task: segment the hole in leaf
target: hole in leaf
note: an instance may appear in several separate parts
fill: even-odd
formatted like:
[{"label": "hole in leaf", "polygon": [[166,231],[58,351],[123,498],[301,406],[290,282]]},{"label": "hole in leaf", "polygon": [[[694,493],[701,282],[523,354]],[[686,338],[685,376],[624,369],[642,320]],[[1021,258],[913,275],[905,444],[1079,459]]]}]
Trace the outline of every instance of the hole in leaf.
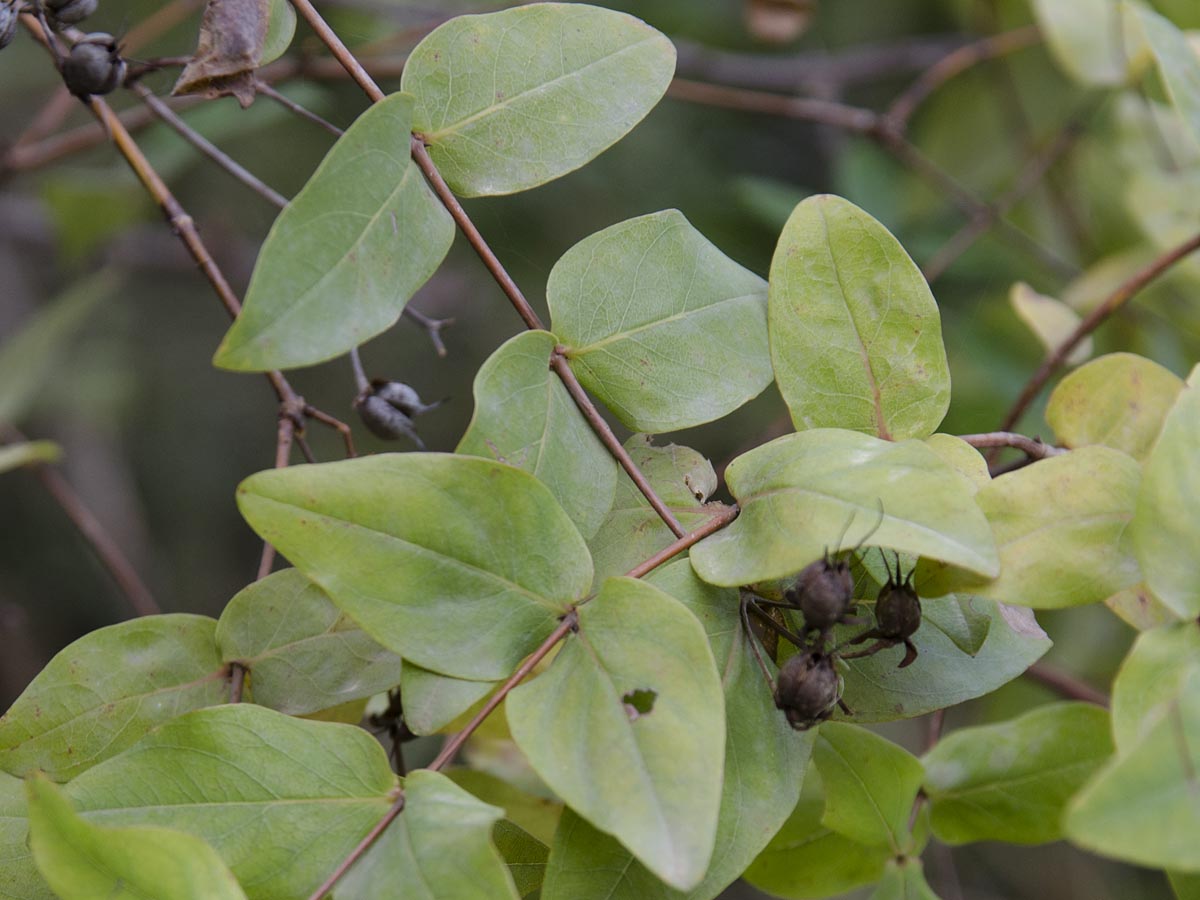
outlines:
[{"label": "hole in leaf", "polygon": [[632,722],[638,718],[651,712],[658,693],[650,689],[636,689],[625,694],[622,699],[626,712]]}]

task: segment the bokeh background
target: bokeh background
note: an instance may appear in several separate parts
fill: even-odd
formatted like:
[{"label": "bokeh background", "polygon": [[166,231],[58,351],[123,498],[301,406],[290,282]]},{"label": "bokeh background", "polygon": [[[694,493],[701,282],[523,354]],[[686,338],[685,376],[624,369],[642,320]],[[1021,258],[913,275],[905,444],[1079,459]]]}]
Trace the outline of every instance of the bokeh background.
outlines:
[{"label": "bokeh background", "polygon": [[[18,424],[27,436],[57,440],[66,452],[59,468],[130,558],[165,610],[214,614],[255,575],[261,546],[236,512],[233,489],[242,478],[273,463],[276,428],[274,396],[262,378],[219,372],[209,361],[229,322],[213,294],[120,158],[105,144],[57,158],[9,152],[56,92],[56,76],[43,51],[23,35],[0,54],[0,347],[59,295],[103,267],[121,273],[121,288],[97,306],[56,360]],[[953,405],[942,430],[959,433],[993,430],[1041,356],[1041,347],[1013,312],[1007,294],[1017,280],[1051,296],[1094,296],[1172,234],[1197,230],[1185,186],[1196,183],[1197,161],[1180,151],[1169,126],[1149,117],[1157,86],[1120,98],[1074,85],[1035,35],[1023,48],[972,67],[933,92],[912,117],[907,138],[958,186],[987,202],[1027,187],[1005,218],[1030,237],[1023,245],[992,227],[935,279],[954,383]],[[675,206],[731,257],[765,277],[780,227],[797,201],[812,192],[841,193],[885,223],[921,265],[932,261],[968,219],[946,186],[934,186],[872,140],[811,121],[668,98],[632,134],[581,171],[516,197],[468,202],[468,211],[540,312],[547,274],[562,252],[590,233],[632,216]],[[931,64],[967,42],[1031,24],[1027,0],[628,0],[604,3],[644,18],[678,42],[681,77],[882,109]],[[0,702],[5,708],[56,651],[83,633],[131,616],[127,603],[58,507],[28,472],[0,474]],[[488,354],[523,326],[461,237],[440,271],[411,303],[426,315],[454,318],[440,358],[425,333],[406,319],[361,350],[369,375],[407,381],[425,398],[449,401],[418,424],[430,449],[452,451],[472,415],[471,379]],[[943,897],[1096,900],[1171,896],[1160,875],[1108,863],[1059,844],[1025,850],[984,844],[935,854],[926,864]],[[243,289],[275,211],[160,124],[136,135],[188,212],[236,289]],[[294,195],[331,145],[330,135],[261,96],[247,111],[228,98],[188,109],[187,121],[282,194]],[[1200,280],[1186,266],[1097,333],[1097,352],[1131,349],[1184,375],[1198,355]],[[419,36],[451,14],[505,5],[462,0],[337,0],[322,6],[344,39],[393,72]],[[1049,661],[1105,689],[1134,632],[1102,607],[1039,616],[1056,643]],[[718,464],[780,431],[783,406],[772,389],[722,422],[660,439],[694,446]],[[307,400],[353,424],[362,451],[387,450],[354,419],[352,369],[344,359],[288,374]],[[284,92],[344,128],[366,105],[355,86],[335,78],[289,80]],[[1019,682],[950,713],[948,727],[1010,715],[1051,696],[1031,683]],[[104,0],[87,27],[124,35],[163,4]],[[143,59],[191,53],[199,16],[191,12],[136,54]],[[1200,28],[1200,5],[1191,0],[1156,0],[1154,5],[1184,28]],[[341,458],[338,436],[313,426],[308,435],[319,459]],[[289,55],[319,57],[323,51],[302,24]],[[88,127],[91,120],[73,100],[56,131]],[[919,750],[921,728],[903,724],[886,729],[887,735]],[[1020,430],[1052,438],[1035,407]],[[146,78],[160,96],[169,92],[176,69]],[[117,93],[115,107],[135,108],[138,98]],[[761,897],[740,885],[728,897]],[[1052,160],[1042,175],[1029,160]]]}]

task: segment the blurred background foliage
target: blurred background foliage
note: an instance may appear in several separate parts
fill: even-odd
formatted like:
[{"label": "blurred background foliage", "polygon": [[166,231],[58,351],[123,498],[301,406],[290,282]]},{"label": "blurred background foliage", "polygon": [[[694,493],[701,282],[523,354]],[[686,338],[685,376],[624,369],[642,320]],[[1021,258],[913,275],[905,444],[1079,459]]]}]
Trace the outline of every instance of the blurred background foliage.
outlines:
[{"label": "blurred background foliage", "polygon": [[[971,67],[939,87],[915,111],[906,134],[914,147],[965,191],[989,203],[1016,191],[1004,230],[981,222],[979,239],[951,262],[944,248],[975,214],[874,139],[802,119],[685,101],[670,95],[631,135],[584,169],[527,194],[468,202],[468,212],[541,312],[546,275],[559,255],[588,234],[632,216],[675,206],[732,258],[765,276],[781,225],[799,198],[819,191],[840,193],[882,220],[921,265],[949,263],[934,279],[954,381],[953,404],[942,430],[958,433],[992,430],[1043,354],[1007,297],[1018,280],[1085,311],[1149,258],[1196,231],[1200,152],[1162,111],[1162,88],[1150,73],[1122,92],[1083,87],[1065,74],[1033,31],[1019,49]],[[145,578],[165,610],[215,614],[253,577],[261,547],[237,514],[232,493],[242,477],[272,464],[276,434],[274,397],[262,378],[216,371],[208,362],[228,323],[215,298],[122,160],[104,142],[57,159],[14,146],[56,94],[56,76],[41,48],[21,37],[0,56],[0,346],[79,280],[104,267],[121,274],[121,288],[97,302],[68,348],[54,359],[18,424],[30,437],[54,439],[65,449],[60,468]],[[971,41],[1031,25],[1027,0],[625,0],[601,4],[640,16],[677,41],[680,77],[884,110],[928,66]],[[0,475],[0,700],[5,708],[57,649],[87,631],[130,616],[127,604],[58,507],[27,472]],[[418,424],[430,449],[452,451],[472,414],[471,382],[480,364],[522,324],[461,239],[441,271],[412,301],[426,315],[454,318],[444,359],[409,319],[362,349],[369,375],[408,381],[427,399],[450,399]],[[1109,864],[1061,845],[1027,849],[981,845],[956,850],[958,888],[945,859],[930,860],[931,879],[946,897],[1134,898],[1170,896],[1161,875]],[[236,288],[242,290],[276,209],[234,181],[159,123],[136,133]],[[228,98],[188,107],[186,121],[288,197],[302,186],[334,138],[261,96],[247,111]],[[1096,334],[1096,354],[1122,349],[1147,355],[1183,376],[1200,354],[1200,260],[1193,259],[1153,286]],[[452,14],[506,5],[470,0],[338,0],[323,5],[333,25],[360,55],[382,66],[384,89],[396,89],[403,55],[428,30]],[[1134,632],[1101,606],[1040,616],[1056,643],[1050,662],[1105,686]],[[724,421],[669,437],[700,449],[717,464],[785,429],[782,403],[772,389]],[[194,48],[199,3],[107,0],[87,27],[123,35],[162,8],[185,14],[136,54],[141,59],[188,54]],[[308,401],[352,423],[362,451],[387,450],[354,420],[352,370],[344,359],[288,375]],[[344,128],[366,107],[363,95],[343,78],[291,78],[279,85],[286,94]],[[949,714],[949,727],[1008,716],[1051,697],[1043,688],[1022,681]],[[1200,29],[1200,5],[1191,0],[1155,0],[1154,6],[1182,28]],[[337,435],[313,426],[309,435],[319,459],[340,458]],[[302,24],[287,59],[317,59],[323,51]],[[95,127],[77,101],[59,102],[67,113],[55,131]],[[919,749],[917,724],[885,728],[890,737]],[[1017,430],[1052,438],[1037,407]],[[157,94],[169,93],[174,70],[147,77]],[[138,106],[136,96],[112,95],[119,110]]]}]

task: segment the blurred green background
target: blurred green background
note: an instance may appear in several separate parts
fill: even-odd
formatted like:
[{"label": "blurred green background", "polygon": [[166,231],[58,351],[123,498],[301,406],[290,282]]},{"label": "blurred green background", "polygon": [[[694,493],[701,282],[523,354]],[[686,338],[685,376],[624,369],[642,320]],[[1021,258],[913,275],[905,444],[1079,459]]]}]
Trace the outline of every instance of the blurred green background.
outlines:
[{"label": "blurred green background", "polygon": [[[165,610],[214,614],[255,575],[261,545],[237,515],[232,492],[242,477],[273,464],[276,407],[264,379],[216,371],[208,362],[228,323],[212,292],[116,153],[104,144],[42,166],[0,164],[0,346],[67,287],[106,265],[125,274],[122,289],[95,310],[40,386],[32,410],[17,423],[27,435],[59,441],[67,452],[60,468],[129,556]],[[1044,46],[1032,45],[968,70],[936,91],[912,118],[909,140],[965,189],[990,202],[1023,181],[1029,158],[1061,139],[1066,148],[1007,218],[1059,261],[1052,266],[992,228],[935,280],[954,383],[953,405],[942,430],[957,433],[993,430],[1043,352],[1007,302],[1012,283],[1023,280],[1045,294],[1095,300],[1150,253],[1197,229],[1193,187],[1200,164],[1150,112],[1159,94],[1152,80],[1123,96],[1081,88],[1063,75]],[[796,202],[811,192],[845,195],[891,228],[918,263],[928,263],[968,219],[951,200],[870,140],[806,121],[696,104],[668,97],[631,135],[581,171],[518,196],[468,202],[468,211],[540,312],[546,277],[555,260],[580,238],[625,218],[675,206],[731,257],[765,277],[779,230]],[[884,109],[928,65],[972,39],[1030,24],[1027,0],[760,0],[627,0],[601,4],[636,14],[677,40],[682,76]],[[54,652],[86,631],[129,617],[127,604],[58,508],[28,473],[0,474],[0,700],[5,708]],[[522,324],[461,238],[439,273],[412,301],[418,310],[457,322],[444,335],[449,355],[439,359],[425,333],[406,320],[362,349],[369,375],[407,381],[425,398],[450,400],[418,423],[429,449],[452,451],[472,414],[471,382],[481,362]],[[1161,875],[1109,864],[1061,845],[1029,849],[981,845],[954,850],[957,888],[943,849],[926,861],[933,882],[946,898],[1153,898],[1170,896]],[[204,159],[160,124],[137,134],[237,290],[243,289],[276,210]],[[190,109],[184,118],[277,190],[294,195],[333,142],[331,135],[261,97],[245,112],[227,98]],[[1184,376],[1196,358],[1200,328],[1196,264],[1172,274],[1097,334],[1097,354],[1119,348],[1145,354]],[[464,0],[341,0],[323,6],[335,28],[367,57],[398,61],[424,31],[453,13],[502,5]],[[1057,644],[1049,660],[1105,688],[1134,632],[1101,606],[1040,616]],[[22,34],[0,57],[0,158],[55,93],[55,75],[42,49]],[[700,449],[717,464],[779,432],[783,405],[771,389],[728,419],[668,438]],[[354,420],[352,370],[345,359],[288,374],[308,401],[353,424],[362,451],[388,450]],[[336,80],[288,82],[285,93],[343,127],[365,108],[365,98],[350,83]],[[1051,696],[1026,682],[950,713],[949,727],[1009,715]],[[159,3],[106,1],[87,28],[123,34],[160,7]],[[136,54],[143,59],[192,52],[198,18],[196,12]],[[1200,3],[1164,0],[1156,5],[1182,27],[1200,28]],[[313,425],[308,434],[320,459],[341,458],[338,436]],[[913,723],[887,729],[889,736],[919,749],[922,731]],[[290,54],[321,54],[302,24]],[[1051,438],[1038,408],[1019,429]],[[91,122],[74,100],[60,130]],[[159,94],[170,92],[172,70],[146,79]],[[136,107],[137,98],[116,94],[114,107]],[[728,896],[759,896],[736,886]]]}]

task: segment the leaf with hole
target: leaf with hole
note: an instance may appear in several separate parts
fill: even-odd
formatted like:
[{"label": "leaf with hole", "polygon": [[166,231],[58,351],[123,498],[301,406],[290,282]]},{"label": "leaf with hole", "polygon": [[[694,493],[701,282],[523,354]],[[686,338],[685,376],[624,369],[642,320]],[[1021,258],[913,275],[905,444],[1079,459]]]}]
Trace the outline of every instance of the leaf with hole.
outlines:
[{"label": "leaf with hole", "polygon": [[669,39],[633,16],[582,4],[538,3],[487,14],[455,17],[430,33],[410,54],[402,75],[402,89],[416,96],[413,126],[427,143],[432,159],[453,191],[463,197],[507,194],[535,187],[578,169],[627,134],[661,99],[674,72],[675,52]]},{"label": "leaf with hole", "polygon": [[1189,500],[1200,495],[1200,366],[1196,366],[1168,414],[1160,435],[1146,462],[1131,529],[1133,546],[1149,586],[1157,598],[1181,617],[1192,618],[1200,614],[1200,554],[1181,552],[1181,548],[1200,546],[1200,505]]},{"label": "leaf with hole", "polygon": [[368,733],[354,726],[305,721],[248,703],[195,711],[175,719],[148,734],[130,749],[80,775],[65,787],[66,795],[85,820],[96,825],[169,827],[196,835],[212,845],[252,899],[308,895],[386,812],[397,784],[383,749]]},{"label": "leaf with hole", "polygon": [[76,813],[61,792],[44,775],[33,775],[28,781],[30,844],[39,869],[57,896],[65,900],[87,900],[102,897],[112,900],[152,897],[162,900],[244,900],[247,896],[212,847],[194,835],[159,827],[108,827],[93,825]]},{"label": "leaf with hole", "polygon": [[797,430],[832,427],[845,428],[888,439],[924,438],[934,432],[946,413],[950,397],[950,380],[938,309],[924,276],[896,239],[878,221],[848,201],[832,195],[818,195],[800,202],[784,227],[771,262],[769,311],[770,351],[776,381]]},{"label": "leaf with hole", "polygon": [[291,715],[308,714],[383,692],[401,682],[401,659],[371,639],[314,584],[293,568],[272,574],[248,586],[232,598],[218,621],[216,640],[225,663],[240,662],[248,671],[252,701]]},{"label": "leaf with hole", "polygon": [[33,680],[0,721],[0,768],[20,776],[39,769],[58,781],[68,780],[131,746],[149,730],[191,710],[224,703],[228,696],[228,672],[215,643],[216,621],[187,613],[143,617],[92,631],[61,650]]},{"label": "leaf with hole", "polygon": [[720,419],[759,394],[771,382],[766,325],[766,285],[761,278],[733,262],[697,231],[676,209],[623,221],[585,239],[566,252],[553,267],[546,290],[554,331],[566,348],[568,362],[582,384],[631,429],[651,433],[673,431]]},{"label": "leaf with hole", "polygon": [[480,681],[503,679],[555,628],[558,620],[591,584],[592,568],[584,541],[545,485],[528,473],[499,462],[450,454],[404,453],[260,472],[241,483],[238,504],[247,521],[379,643],[417,664],[443,674]]},{"label": "leaf with hole", "polygon": [[974,499],[971,485],[923,443],[914,441],[895,443],[843,429],[814,429],[776,439],[735,459],[726,470],[727,485],[742,507],[739,517],[728,527],[698,543],[690,553],[698,575],[710,583],[732,586],[791,576],[829,550],[844,530],[843,547],[852,546],[870,531],[871,543],[945,562],[989,578],[998,573],[998,564],[990,528]]},{"label": "leaf with hole", "polygon": [[339,883],[336,896],[350,900],[373,900],[383,893],[408,900],[502,900],[519,898],[506,864],[492,840],[492,828],[505,815],[503,810],[480,801],[438,772],[418,768],[404,779],[405,811],[392,822],[366,854]]},{"label": "leaf with hole", "polygon": [[1182,380],[1165,368],[1150,360],[1130,353],[1114,353],[1097,358],[1064,377],[1052,392],[1044,414],[1059,443],[1074,448],[1099,444],[1123,451],[1139,461],[1145,461],[1162,429],[1167,414],[1183,387]]},{"label": "leaf with hole", "polygon": [[448,251],[454,236],[454,222],[430,190],[409,155],[412,97],[395,93],[364,112],[338,140],[302,190],[279,215],[262,246],[245,298],[244,307],[215,354],[215,366],[240,371],[261,371],[311,365],[336,357],[390,328],[397,321],[410,297],[431,277]]},{"label": "leaf with hole", "polygon": [[924,790],[930,801],[932,826],[939,839],[951,845],[986,840],[1032,845],[1062,839],[1061,816],[1068,801],[1113,754],[1109,717],[1105,709],[1084,703],[1060,703],[1039,707],[1011,721],[954,730],[924,756],[925,773]]},{"label": "leaf with hole", "polygon": [[504,343],[480,368],[474,381],[475,413],[457,449],[458,453],[500,460],[538,476],[549,488],[587,540],[594,535],[611,508],[617,481],[617,464],[582,415],[559,378],[548,366],[557,341],[556,336],[541,330],[521,334]]},{"label": "leaf with hole", "polygon": [[[659,878],[684,891],[702,880],[713,851],[722,786],[712,773],[722,768],[725,739],[723,697],[720,681],[704,631],[684,606],[659,589],[633,579],[608,579],[597,596],[579,609],[579,624],[546,672],[510,693],[505,705],[514,740],[546,784],[572,808],[599,829],[613,835]],[[635,708],[636,692],[651,692],[653,702]]]}]

